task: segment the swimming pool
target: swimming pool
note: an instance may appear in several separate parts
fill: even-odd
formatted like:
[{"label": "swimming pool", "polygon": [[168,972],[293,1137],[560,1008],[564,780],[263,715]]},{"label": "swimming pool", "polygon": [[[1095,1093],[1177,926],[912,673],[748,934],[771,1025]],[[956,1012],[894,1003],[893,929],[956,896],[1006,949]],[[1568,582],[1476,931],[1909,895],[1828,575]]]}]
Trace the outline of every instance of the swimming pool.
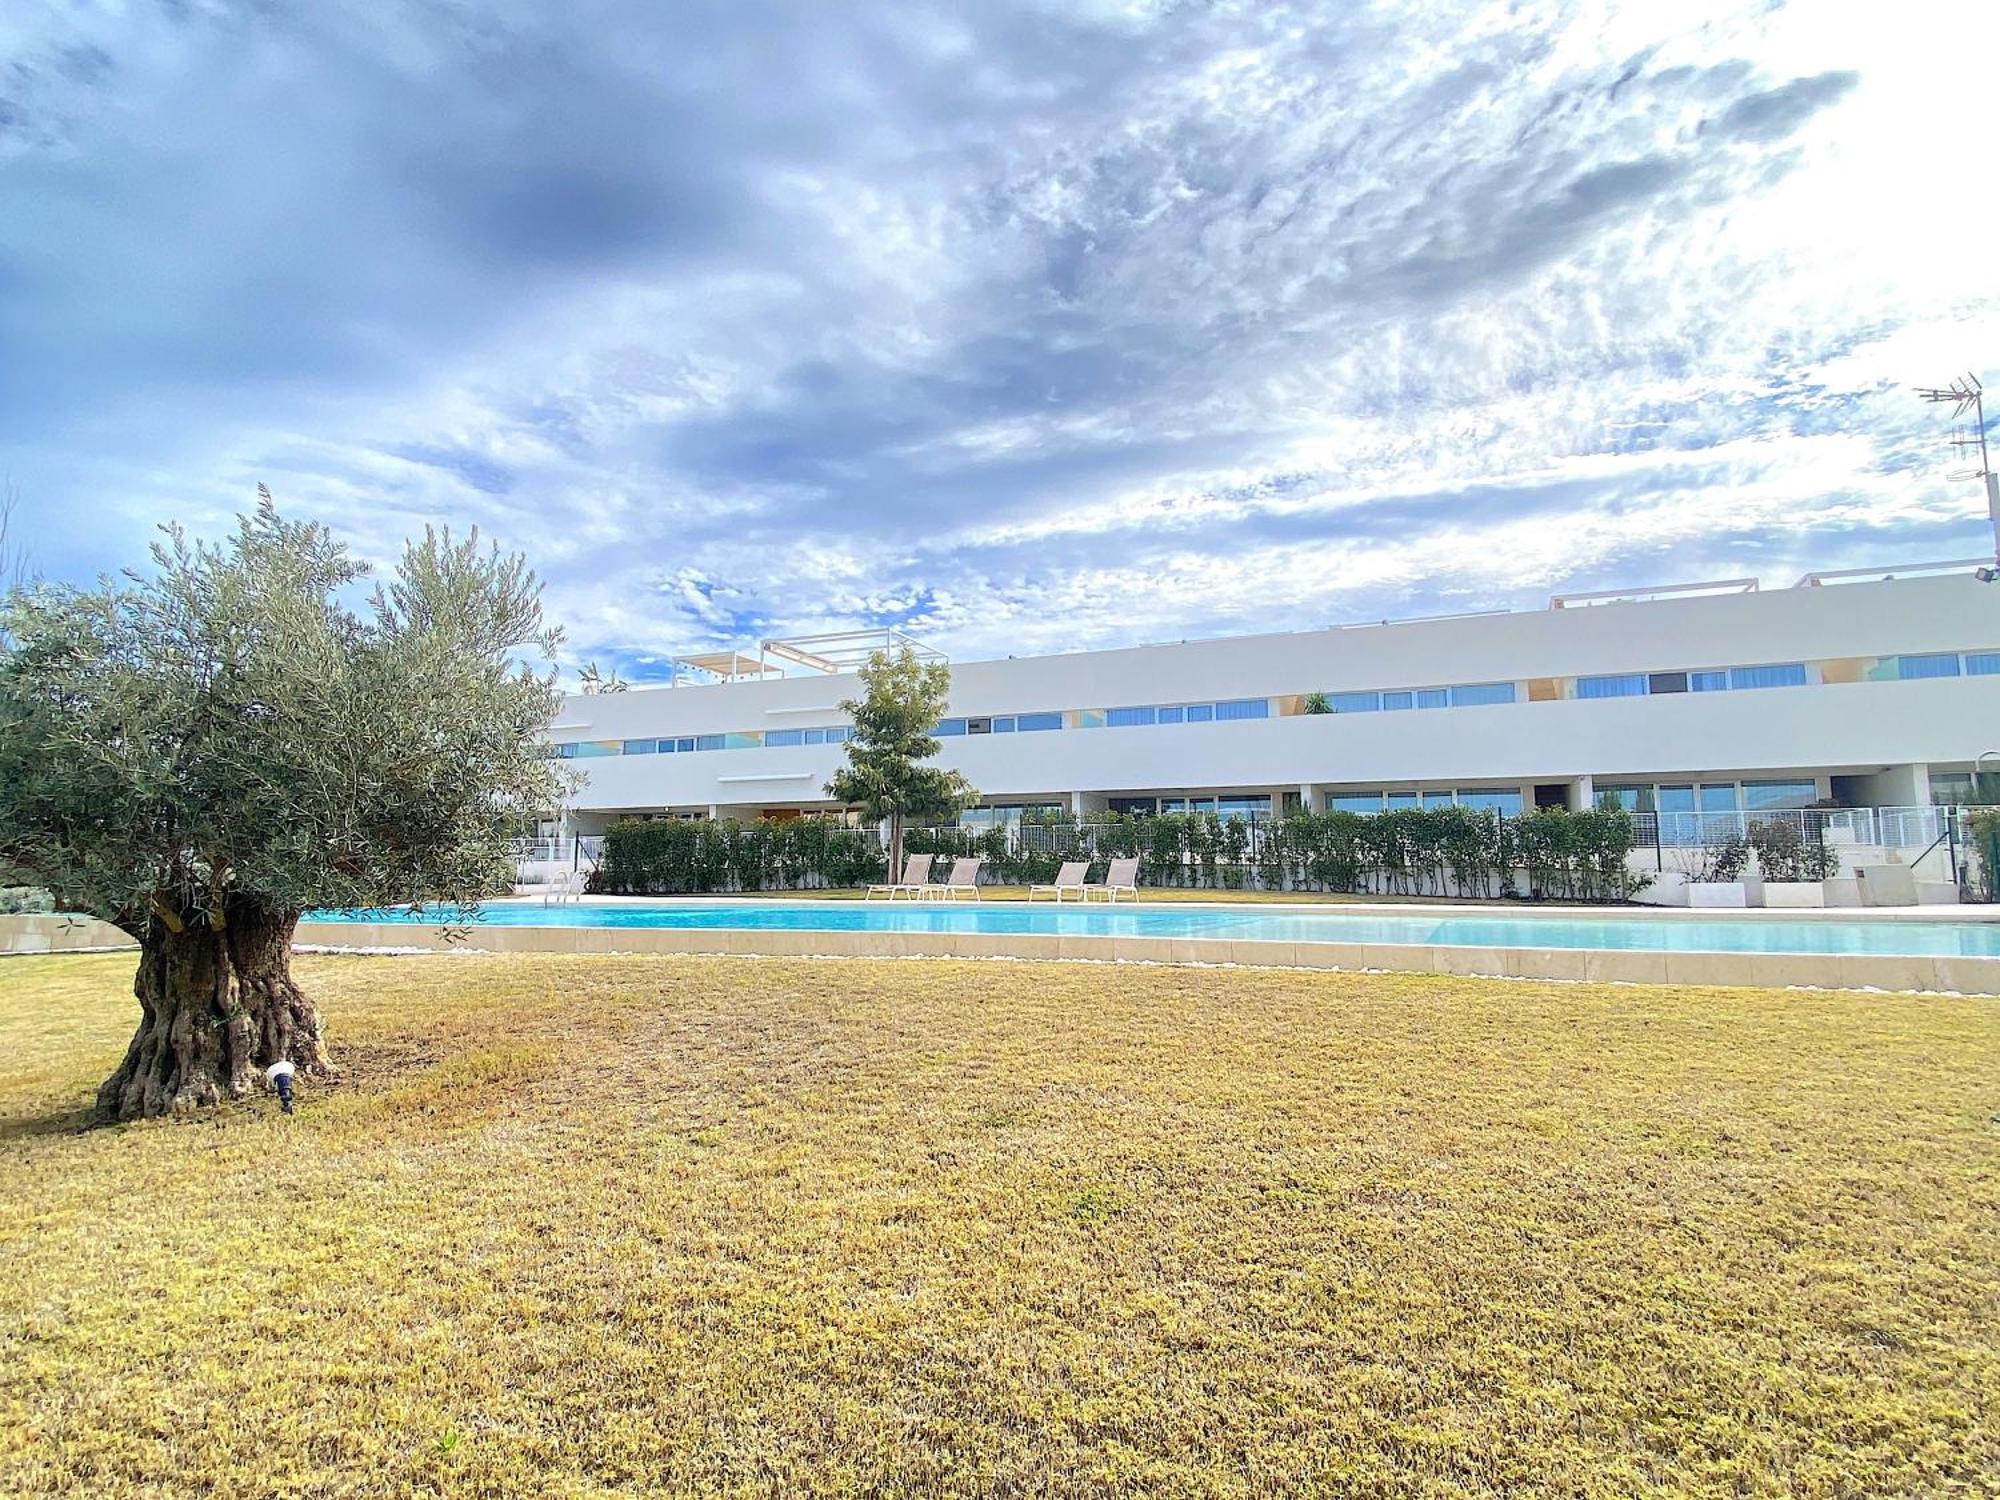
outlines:
[{"label": "swimming pool", "polygon": [[[1934,957],[2000,957],[2000,923],[1834,918],[1807,921],[1757,918],[1593,917],[1467,912],[1410,914],[1188,905],[948,905],[789,901],[774,903],[702,901],[660,904],[489,904],[479,913],[481,926],[705,931],[980,934],[1084,937],[1217,939],[1251,942],[1433,945],[1471,948]],[[308,912],[307,922],[436,926],[436,914],[394,910]]]}]

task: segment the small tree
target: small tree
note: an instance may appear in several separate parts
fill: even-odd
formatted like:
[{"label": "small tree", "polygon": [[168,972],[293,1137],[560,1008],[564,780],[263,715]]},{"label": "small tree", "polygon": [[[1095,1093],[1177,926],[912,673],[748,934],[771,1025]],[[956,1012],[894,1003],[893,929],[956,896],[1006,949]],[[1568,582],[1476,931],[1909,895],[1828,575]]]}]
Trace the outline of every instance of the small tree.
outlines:
[{"label": "small tree", "polygon": [[538,583],[519,559],[427,531],[360,613],[340,601],[364,571],[322,527],[284,522],[260,485],[260,506],[223,546],[192,545],[174,528],[153,549],[154,570],[86,588],[46,585],[13,591],[0,606],[0,880],[19,873],[54,892],[60,906],[103,918],[138,936],[140,1024],[123,1063],[99,1092],[100,1111],[117,1119],[167,1113],[243,1095],[255,1070],[285,1059],[307,1074],[328,1070],[318,1014],[289,972],[292,930],[307,907],[435,903],[450,920],[507,881],[512,837],[524,818],[560,799],[559,771],[536,739],[561,702],[553,675],[511,662],[517,650],[554,651],[555,634],[542,629]]},{"label": "small tree", "polygon": [[872,819],[890,824],[890,878],[900,878],[905,823],[953,817],[979,795],[961,773],[919,763],[936,755],[941,746],[933,731],[948,702],[950,671],[942,662],[923,663],[908,646],[897,655],[875,652],[859,673],[865,692],[860,699],[841,702],[840,708],[852,718],[853,729],[845,745],[850,764],[825,785],[827,795],[860,808]]}]

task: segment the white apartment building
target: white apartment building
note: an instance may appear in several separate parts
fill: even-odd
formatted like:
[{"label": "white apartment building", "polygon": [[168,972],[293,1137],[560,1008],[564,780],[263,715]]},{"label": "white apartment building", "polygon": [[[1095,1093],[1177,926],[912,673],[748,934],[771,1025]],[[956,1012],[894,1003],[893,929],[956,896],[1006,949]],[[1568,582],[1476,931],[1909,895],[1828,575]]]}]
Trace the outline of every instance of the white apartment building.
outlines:
[{"label": "white apartment building", "polygon": [[[1793,587],[1764,590],[1748,579],[1612,596],[1559,596],[1544,608],[955,664],[940,761],[963,772],[982,794],[968,821],[1013,819],[1029,809],[1134,813],[1210,809],[1227,816],[1281,815],[1295,808],[1371,810],[1446,800],[1513,813],[1543,805],[1592,806],[1608,793],[1635,810],[1693,814],[1811,806],[1906,807],[1962,798],[1981,753],[2000,768],[2000,590],[1955,563],[1950,571],[1810,575]],[[588,835],[630,816],[781,817],[836,810],[823,788],[842,761],[846,722],[838,704],[860,691],[852,668],[870,646],[901,644],[894,632],[767,642],[756,653],[683,658],[682,668],[708,681],[569,698],[548,737],[582,774],[565,830]]]}]

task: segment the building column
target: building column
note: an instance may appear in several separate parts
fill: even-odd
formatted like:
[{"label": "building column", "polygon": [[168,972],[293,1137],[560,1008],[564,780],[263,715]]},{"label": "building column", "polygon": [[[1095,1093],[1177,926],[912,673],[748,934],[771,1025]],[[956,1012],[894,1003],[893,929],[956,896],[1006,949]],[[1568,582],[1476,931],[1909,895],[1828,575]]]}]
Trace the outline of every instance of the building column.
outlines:
[{"label": "building column", "polygon": [[1593,776],[1583,775],[1575,779],[1571,785],[1569,806],[1572,811],[1585,811],[1594,808],[1596,802]]}]

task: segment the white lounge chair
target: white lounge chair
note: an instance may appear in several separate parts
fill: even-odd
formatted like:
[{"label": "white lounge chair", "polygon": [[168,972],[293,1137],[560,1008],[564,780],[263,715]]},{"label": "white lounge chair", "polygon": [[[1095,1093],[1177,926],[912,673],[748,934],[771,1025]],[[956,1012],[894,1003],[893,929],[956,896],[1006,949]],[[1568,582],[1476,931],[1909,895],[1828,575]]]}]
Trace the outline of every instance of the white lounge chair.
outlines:
[{"label": "white lounge chair", "polygon": [[893,901],[900,893],[914,899],[919,898],[928,884],[930,869],[934,857],[930,854],[911,854],[906,859],[902,879],[898,882],[875,884],[868,887],[863,899],[873,899],[878,893]]},{"label": "white lounge chair", "polygon": [[1105,880],[1100,884],[1085,884],[1086,897],[1093,894],[1102,895],[1106,901],[1115,902],[1121,892],[1129,893],[1135,902],[1138,898],[1138,874],[1141,861],[1138,857],[1111,859]]},{"label": "white lounge chair", "polygon": [[961,894],[969,894],[974,901],[980,900],[977,884],[977,875],[984,857],[963,857],[955,859],[946,882],[926,886],[922,893],[925,900],[956,901]]},{"label": "white lounge chair", "polygon": [[1050,894],[1059,903],[1063,900],[1065,893],[1074,893],[1079,901],[1085,899],[1086,880],[1089,861],[1070,861],[1062,863],[1052,883],[1031,885],[1028,894],[1028,900],[1033,901],[1038,894]]}]

